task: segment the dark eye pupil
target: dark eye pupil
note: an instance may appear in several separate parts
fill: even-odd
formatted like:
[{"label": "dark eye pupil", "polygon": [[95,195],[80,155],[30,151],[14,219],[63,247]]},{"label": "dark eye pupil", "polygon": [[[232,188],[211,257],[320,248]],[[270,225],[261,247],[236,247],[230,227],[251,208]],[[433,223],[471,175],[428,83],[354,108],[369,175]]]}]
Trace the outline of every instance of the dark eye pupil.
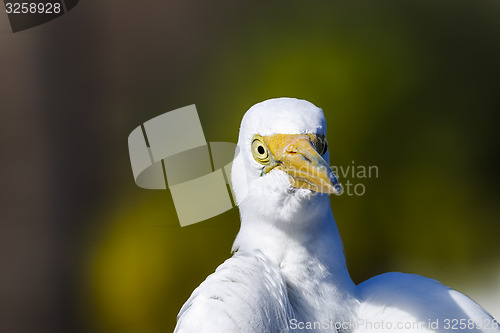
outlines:
[{"label": "dark eye pupil", "polygon": [[265,152],[264,148],[263,146],[259,146],[257,149],[258,153],[260,154],[264,154]]}]

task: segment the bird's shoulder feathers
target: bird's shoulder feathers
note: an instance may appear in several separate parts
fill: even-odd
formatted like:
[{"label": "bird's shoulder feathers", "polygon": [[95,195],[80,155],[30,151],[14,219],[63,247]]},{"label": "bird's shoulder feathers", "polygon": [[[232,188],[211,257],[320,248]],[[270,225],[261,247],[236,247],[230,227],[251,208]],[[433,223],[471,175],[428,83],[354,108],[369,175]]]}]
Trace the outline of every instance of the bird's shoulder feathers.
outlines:
[{"label": "bird's shoulder feathers", "polygon": [[192,294],[180,311],[175,333],[232,332],[287,332],[288,319],[295,317],[287,295],[287,290],[278,268],[272,263],[259,250],[251,253],[245,252],[239,252],[219,266]]},{"label": "bird's shoulder feathers", "polygon": [[[392,273],[386,273],[372,278],[362,283],[358,287],[359,296],[361,303],[358,315],[359,323],[363,323],[356,332],[371,332],[374,324],[380,325],[383,320],[386,325],[390,322],[390,326],[401,325],[400,332],[449,332],[461,326],[466,325],[466,329],[458,332],[477,332],[500,333],[495,321],[492,316],[467,296],[448,287],[435,280],[414,274]],[[365,326],[368,322],[372,326]]]}]

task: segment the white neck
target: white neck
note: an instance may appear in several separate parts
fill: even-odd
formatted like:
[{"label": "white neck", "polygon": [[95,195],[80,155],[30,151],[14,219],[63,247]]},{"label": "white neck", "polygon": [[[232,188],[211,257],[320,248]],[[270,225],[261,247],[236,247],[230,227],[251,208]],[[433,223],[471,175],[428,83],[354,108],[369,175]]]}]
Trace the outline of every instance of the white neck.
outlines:
[{"label": "white neck", "polygon": [[[280,268],[283,277],[288,288],[290,300],[303,320],[330,320],[347,321],[352,318],[352,311],[355,307],[355,287],[347,271],[343,248],[340,236],[332,214],[328,197],[323,195],[311,198],[318,213],[310,218],[299,212],[277,222],[275,215],[259,211],[255,198],[248,198],[240,204],[241,228],[233,246],[233,250],[246,251],[254,251],[259,250],[272,262]],[[303,209],[312,208],[309,202]],[[352,307],[345,306],[352,301]],[[303,220],[297,222],[297,217]]]}]

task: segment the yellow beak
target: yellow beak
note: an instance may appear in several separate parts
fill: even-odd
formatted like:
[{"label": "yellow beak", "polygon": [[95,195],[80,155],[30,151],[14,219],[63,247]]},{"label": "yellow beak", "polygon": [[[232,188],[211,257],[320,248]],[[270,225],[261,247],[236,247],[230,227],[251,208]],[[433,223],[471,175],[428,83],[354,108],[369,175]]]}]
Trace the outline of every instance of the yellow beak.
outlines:
[{"label": "yellow beak", "polygon": [[308,189],[317,192],[340,195],[342,192],[342,188],[337,178],[326,162],[318,152],[316,148],[319,139],[315,135],[309,134],[278,134],[269,136],[263,138],[269,149],[272,155],[271,162],[269,166],[264,169],[264,172],[268,172],[275,167],[280,169],[287,173],[291,176],[292,187]]}]

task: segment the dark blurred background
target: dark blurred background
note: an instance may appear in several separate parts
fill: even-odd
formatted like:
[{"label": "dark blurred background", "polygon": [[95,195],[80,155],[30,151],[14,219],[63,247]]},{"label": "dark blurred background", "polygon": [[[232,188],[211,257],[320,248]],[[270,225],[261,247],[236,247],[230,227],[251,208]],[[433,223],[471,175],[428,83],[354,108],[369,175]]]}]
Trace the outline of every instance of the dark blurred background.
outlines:
[{"label": "dark blurred background", "polygon": [[391,1],[246,3],[225,1],[81,1],[71,12],[49,23],[13,35],[5,15],[0,13],[0,139],[2,184],[0,188],[0,332],[93,332],[148,333],[173,331],[177,312],[193,290],[227,257],[240,224],[237,209],[192,226],[180,228],[169,191],[148,191],[135,186],[128,157],[127,136],[135,127],[155,116],[192,103],[197,106],[207,141],[236,142],[240,119],[251,105],[272,97],[289,96],[307,99],[325,110],[329,128],[328,138],[334,166],[377,166],[379,175],[365,180],[348,175],[341,180],[364,184],[365,195],[332,197],[333,210],[344,241],[348,266],[355,283],[389,270],[427,275],[471,296],[500,320],[499,134],[500,90],[500,2],[491,0],[459,1]]}]

